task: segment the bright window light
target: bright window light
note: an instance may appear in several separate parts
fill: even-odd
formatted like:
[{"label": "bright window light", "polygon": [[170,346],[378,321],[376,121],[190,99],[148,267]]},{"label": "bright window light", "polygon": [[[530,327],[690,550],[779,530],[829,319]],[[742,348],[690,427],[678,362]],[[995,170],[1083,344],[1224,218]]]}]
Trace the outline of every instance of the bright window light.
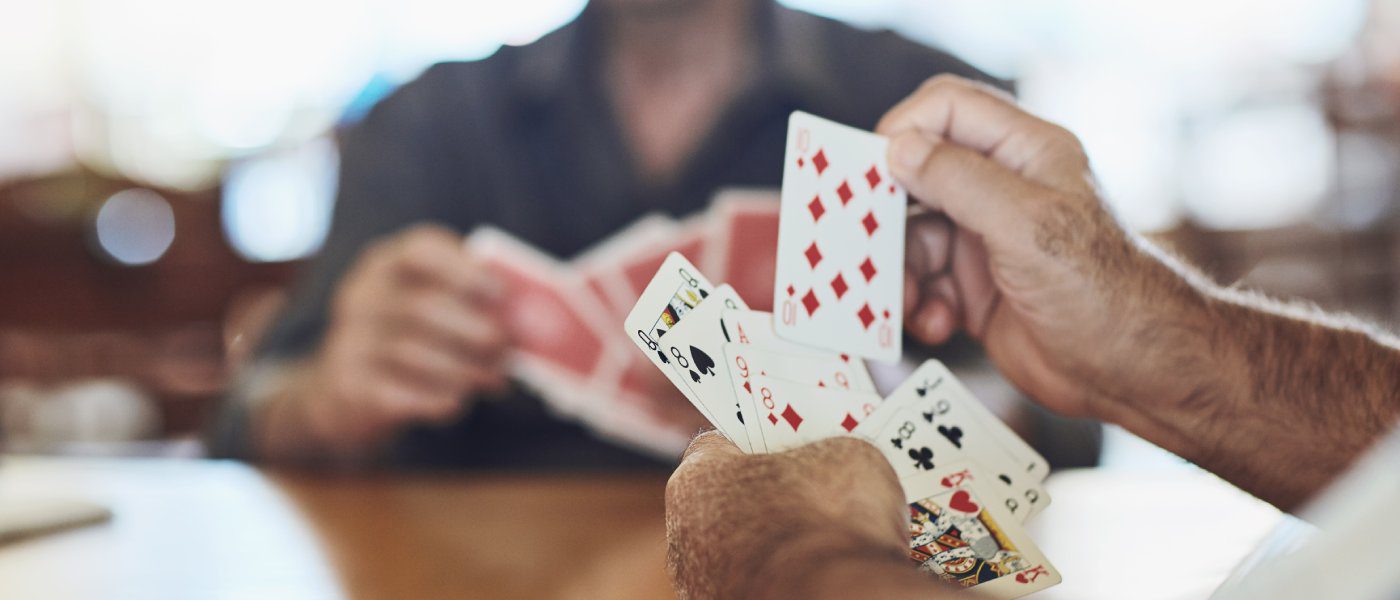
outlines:
[{"label": "bright window light", "polygon": [[119,192],[106,200],[100,208],[95,221],[95,233],[100,248],[110,257],[121,264],[135,266],[153,263],[161,258],[173,243],[175,234],[175,223],[172,207],[166,199],[153,191],[142,189],[132,189]]},{"label": "bright window light", "polygon": [[338,156],[333,143],[329,139],[323,138],[296,150],[268,154],[242,161],[230,167],[224,179],[222,219],[226,237],[237,253],[250,261],[271,262],[294,260],[308,256],[319,249],[328,233],[333,203]]}]

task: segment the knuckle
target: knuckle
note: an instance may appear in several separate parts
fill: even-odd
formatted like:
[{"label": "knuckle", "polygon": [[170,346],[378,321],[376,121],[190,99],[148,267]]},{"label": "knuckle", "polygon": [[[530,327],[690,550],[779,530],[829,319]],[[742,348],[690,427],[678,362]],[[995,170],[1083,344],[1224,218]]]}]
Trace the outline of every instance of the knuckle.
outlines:
[{"label": "knuckle", "polygon": [[430,239],[422,237],[413,237],[404,243],[402,257],[407,265],[418,267],[427,266],[437,252],[438,245]]},{"label": "knuckle", "polygon": [[951,144],[935,144],[927,156],[921,168],[922,176],[931,181],[954,181],[962,178],[965,170],[962,165],[962,152],[956,147]]},{"label": "knuckle", "polygon": [[1051,144],[1055,149],[1080,154],[1084,154],[1084,147],[1080,138],[1070,130],[1056,123],[1048,123],[1046,134]]},{"label": "knuckle", "polygon": [[416,320],[427,320],[439,310],[439,302],[434,293],[424,290],[412,293],[403,301],[402,306],[408,318]]},{"label": "knuckle", "polygon": [[456,396],[451,394],[444,394],[432,398],[427,402],[423,408],[423,412],[426,417],[433,420],[439,420],[448,419],[458,414],[460,406]]},{"label": "knuckle", "polygon": [[948,73],[940,73],[925,80],[921,86],[922,89],[928,91],[934,91],[951,87],[960,87],[966,85],[966,80],[961,77]]},{"label": "knuckle", "polygon": [[403,336],[398,336],[384,344],[382,352],[384,361],[396,366],[413,364],[417,359],[417,351],[416,347],[411,340]]},{"label": "knuckle", "polygon": [[731,444],[723,435],[714,430],[708,430],[700,433],[694,437],[682,456],[682,464],[695,460],[707,452],[722,448]]},{"label": "knuckle", "polygon": [[383,412],[391,412],[399,405],[402,394],[397,386],[387,381],[382,380],[369,384],[366,388],[365,397],[368,399]]},{"label": "knuckle", "polygon": [[445,247],[453,245],[457,240],[456,234],[441,225],[428,223],[413,226],[403,234],[405,244],[420,251],[438,251]]}]

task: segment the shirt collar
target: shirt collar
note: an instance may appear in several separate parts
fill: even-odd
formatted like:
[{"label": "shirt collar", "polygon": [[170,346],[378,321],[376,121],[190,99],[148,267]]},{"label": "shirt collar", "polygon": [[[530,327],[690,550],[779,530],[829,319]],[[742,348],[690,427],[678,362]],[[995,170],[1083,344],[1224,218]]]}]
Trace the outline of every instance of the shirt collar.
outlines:
[{"label": "shirt collar", "polygon": [[[823,98],[840,98],[833,62],[821,40],[823,20],[815,16],[782,7],[769,0],[756,0],[754,17],[759,51],[756,86],[784,100],[796,103]],[[511,77],[512,90],[518,100],[542,105],[566,92],[578,80],[570,81],[570,74],[585,72],[596,73],[600,53],[597,37],[602,32],[597,9],[590,3],[575,21],[521,49]]]}]

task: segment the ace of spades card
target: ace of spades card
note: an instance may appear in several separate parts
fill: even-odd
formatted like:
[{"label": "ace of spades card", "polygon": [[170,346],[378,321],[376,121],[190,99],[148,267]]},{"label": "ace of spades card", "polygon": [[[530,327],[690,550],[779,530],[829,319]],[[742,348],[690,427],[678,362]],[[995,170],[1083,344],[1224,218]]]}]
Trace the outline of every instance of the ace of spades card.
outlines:
[{"label": "ace of spades card", "polygon": [[886,162],[888,139],[798,111],[790,117],[782,188],[774,297],[775,331],[786,340],[888,362],[898,360],[901,350],[906,194],[893,180]]}]

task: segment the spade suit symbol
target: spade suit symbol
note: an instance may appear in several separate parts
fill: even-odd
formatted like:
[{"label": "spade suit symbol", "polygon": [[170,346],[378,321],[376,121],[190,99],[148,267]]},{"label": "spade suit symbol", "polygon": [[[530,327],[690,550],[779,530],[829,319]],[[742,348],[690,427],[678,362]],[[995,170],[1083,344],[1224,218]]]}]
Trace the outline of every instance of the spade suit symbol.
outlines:
[{"label": "spade suit symbol", "polygon": [[962,448],[961,439],[963,436],[963,432],[959,426],[952,426],[952,427],[940,425],[938,428],[939,433],[943,435],[948,441],[958,448]]},{"label": "spade suit symbol", "polygon": [[915,463],[915,467],[925,470],[931,470],[935,467],[932,461],[933,457],[933,453],[931,449],[925,446],[917,449],[912,449],[908,450],[908,455]]},{"label": "spade suit symbol", "polygon": [[670,364],[671,360],[666,354],[666,353],[658,350],[657,353],[660,360],[663,364]]},{"label": "spade suit symbol", "polygon": [[694,346],[690,346],[690,351],[694,368],[698,373],[712,376],[716,374],[715,368],[716,364],[713,358],[705,352]]}]

